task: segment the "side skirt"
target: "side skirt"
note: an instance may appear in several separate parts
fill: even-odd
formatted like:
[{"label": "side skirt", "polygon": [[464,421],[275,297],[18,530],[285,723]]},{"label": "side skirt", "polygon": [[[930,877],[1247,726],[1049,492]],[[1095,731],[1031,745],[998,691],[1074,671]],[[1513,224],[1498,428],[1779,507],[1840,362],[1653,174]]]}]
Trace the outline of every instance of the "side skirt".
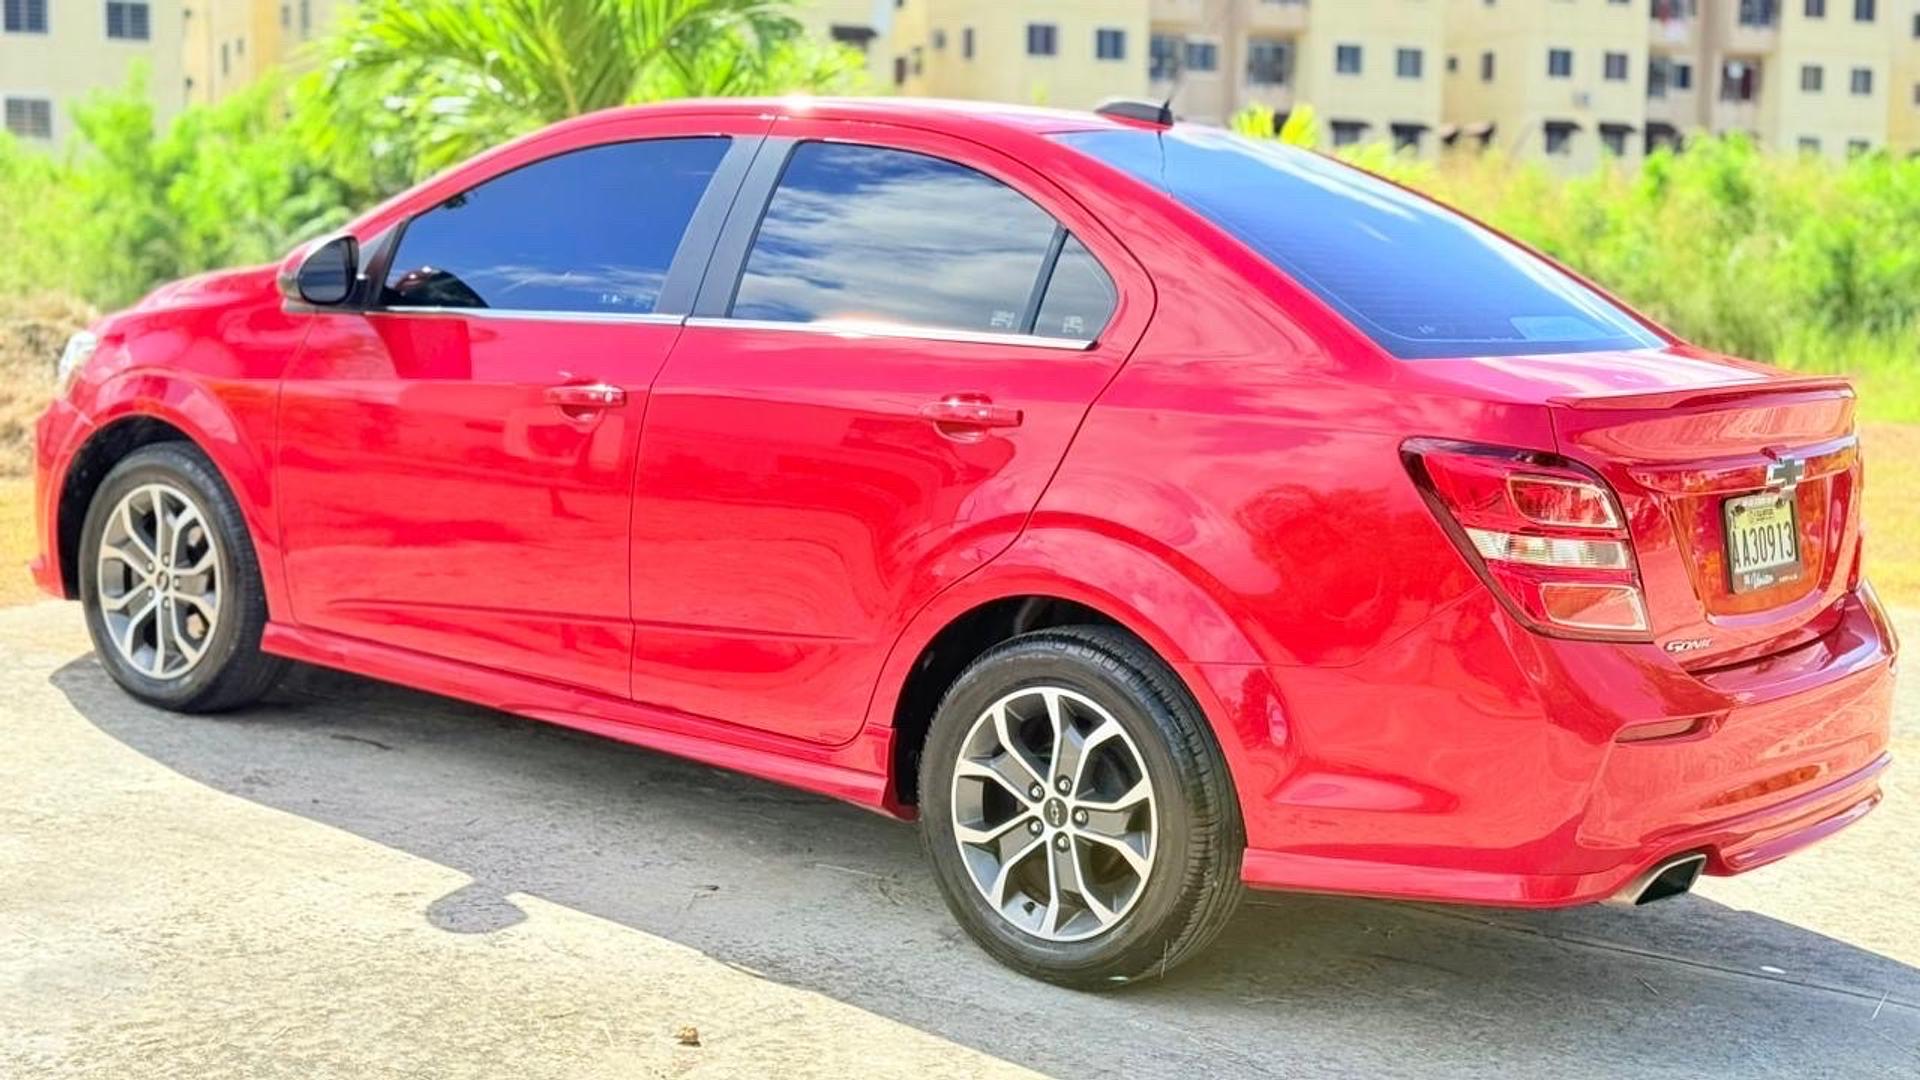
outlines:
[{"label": "side skirt", "polygon": [[260,644],[265,652],[457,699],[735,771],[835,798],[893,817],[912,817],[911,810],[893,804],[887,771],[891,758],[892,729],[866,727],[845,745],[828,747],[726,724],[591,692],[323,631],[269,623]]}]

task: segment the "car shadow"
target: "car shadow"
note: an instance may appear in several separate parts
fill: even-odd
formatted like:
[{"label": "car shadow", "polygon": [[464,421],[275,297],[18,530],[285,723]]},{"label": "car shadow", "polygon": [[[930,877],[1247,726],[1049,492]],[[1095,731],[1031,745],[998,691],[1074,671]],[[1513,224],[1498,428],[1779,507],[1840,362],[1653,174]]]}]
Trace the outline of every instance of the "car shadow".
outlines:
[{"label": "car shadow", "polygon": [[633,747],[337,673],[301,668],[271,703],[229,716],[187,719],[146,708],[125,697],[89,655],[61,667],[51,681],[93,725],[130,748],[194,781],[461,871],[472,883],[431,902],[421,917],[449,933],[489,933],[524,919],[511,897],[525,893],[678,942],[785,984],[803,987],[1042,1072],[1063,1076],[1260,1075],[1616,1075],[1631,1067],[1653,1075],[1920,1075],[1920,969],[1783,922],[1688,896],[1638,910],[1595,908],[1529,913],[1272,894],[1255,894],[1211,951],[1167,978],[1104,996],[1063,991],[1019,977],[987,960],[955,927],[924,869],[915,829],[849,806]]}]

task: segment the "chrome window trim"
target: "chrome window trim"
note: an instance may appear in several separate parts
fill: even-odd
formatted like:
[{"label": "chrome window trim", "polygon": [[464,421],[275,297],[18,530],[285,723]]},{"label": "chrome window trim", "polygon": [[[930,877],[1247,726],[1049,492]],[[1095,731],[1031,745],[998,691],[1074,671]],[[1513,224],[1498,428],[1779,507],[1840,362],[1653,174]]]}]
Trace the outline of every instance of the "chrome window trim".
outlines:
[{"label": "chrome window trim", "polygon": [[1085,351],[1095,347],[1095,340],[1056,338],[1030,334],[1009,334],[911,326],[856,320],[825,320],[805,323],[706,316],[696,316],[686,319],[686,326],[702,328],[781,331],[839,336],[866,337],[1043,348],[1070,351]]},{"label": "chrome window trim", "polygon": [[394,305],[370,310],[368,314],[397,314],[527,321],[660,325],[677,325],[686,321],[685,315],[648,313],[585,312],[432,306],[410,306]]}]

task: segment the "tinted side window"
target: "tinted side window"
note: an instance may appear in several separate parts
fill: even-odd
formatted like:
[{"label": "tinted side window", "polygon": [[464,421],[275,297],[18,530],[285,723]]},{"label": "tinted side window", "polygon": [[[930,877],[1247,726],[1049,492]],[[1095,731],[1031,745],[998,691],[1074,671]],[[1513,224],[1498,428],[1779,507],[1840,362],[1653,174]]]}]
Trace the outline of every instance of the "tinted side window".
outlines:
[{"label": "tinted side window", "polygon": [[1051,216],[1025,197],[973,169],[917,153],[873,147],[813,142],[797,146],[773,195],[748,258],[731,311],[734,318],[788,322],[865,321],[984,332],[1020,333],[1030,295],[1056,228]]},{"label": "tinted side window", "polygon": [[726,138],[708,137],[610,144],[562,154],[491,179],[418,216],[407,226],[384,284],[383,303],[393,306],[427,306],[611,314],[652,313],[681,237],[729,144]]},{"label": "tinted side window", "polygon": [[1113,312],[1117,299],[1117,292],[1111,279],[1094,257],[1076,238],[1068,237],[1059,254],[1040,305],[1033,332],[1042,336],[1091,341],[1097,337]]}]

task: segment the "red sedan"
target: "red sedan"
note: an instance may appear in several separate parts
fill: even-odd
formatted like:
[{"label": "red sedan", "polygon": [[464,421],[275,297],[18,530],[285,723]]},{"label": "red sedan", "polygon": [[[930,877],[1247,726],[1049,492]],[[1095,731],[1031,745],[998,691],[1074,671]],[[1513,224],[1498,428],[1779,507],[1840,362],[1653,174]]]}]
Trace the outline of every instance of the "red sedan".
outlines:
[{"label": "red sedan", "polygon": [[1851,388],[1695,349],[1538,254],[1401,188],[1307,152],[1154,118],[921,102],[690,102],[596,114],[525,137],[409,191],[273,267],[215,273],[167,286],[74,339],[62,360],[62,391],[38,427],[39,581],[82,604],[103,664],[137,698],[186,713],[255,701],[293,659],[350,670],[726,766],[920,821],[933,870],[958,920],[996,958],[1046,980],[1101,986],[1162,972],[1204,947],[1247,886],[1526,907],[1654,898],[1769,862],[1861,818],[1881,797],[1896,643],[1862,570],[1861,471]]}]

